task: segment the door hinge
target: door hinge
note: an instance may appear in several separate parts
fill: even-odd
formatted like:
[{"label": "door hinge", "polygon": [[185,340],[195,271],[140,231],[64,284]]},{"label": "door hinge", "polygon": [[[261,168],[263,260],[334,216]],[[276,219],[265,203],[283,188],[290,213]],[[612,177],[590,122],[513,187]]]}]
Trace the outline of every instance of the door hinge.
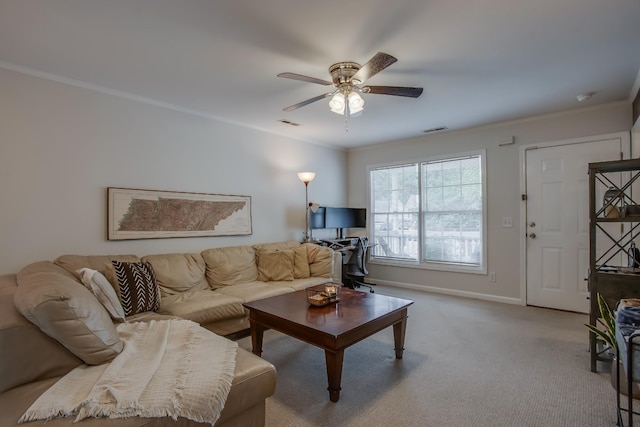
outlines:
[{"label": "door hinge", "polygon": [[524,201],[528,200],[527,199],[527,195],[526,194],[522,194],[521,196],[521,200]]}]

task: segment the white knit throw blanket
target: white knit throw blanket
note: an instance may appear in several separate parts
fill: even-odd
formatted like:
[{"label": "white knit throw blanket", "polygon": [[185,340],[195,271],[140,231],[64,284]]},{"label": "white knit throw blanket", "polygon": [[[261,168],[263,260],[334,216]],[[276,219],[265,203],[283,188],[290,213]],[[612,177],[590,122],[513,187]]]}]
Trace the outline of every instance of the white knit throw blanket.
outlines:
[{"label": "white knit throw blanket", "polygon": [[125,344],[124,349],[111,363],[95,366],[81,365],[62,378],[36,400],[20,419],[19,423],[41,419],[50,419],[62,416],[76,416],[76,422],[88,417],[124,418],[136,416],[145,417],[182,417],[198,422],[213,424],[217,421],[224,406],[232,383],[235,364],[237,343],[211,333],[193,322],[179,319],[124,323],[116,327]]}]

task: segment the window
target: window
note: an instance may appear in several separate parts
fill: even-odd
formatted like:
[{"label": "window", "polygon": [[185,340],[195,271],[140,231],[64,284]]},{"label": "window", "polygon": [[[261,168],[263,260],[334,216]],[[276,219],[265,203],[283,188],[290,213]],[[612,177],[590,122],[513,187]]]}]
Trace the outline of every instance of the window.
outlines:
[{"label": "window", "polygon": [[371,171],[371,210],[374,223],[372,235],[373,241],[378,244],[374,247],[374,255],[389,259],[418,261],[418,225],[419,205],[418,201],[419,187],[419,173],[418,164],[414,164],[379,168]]},{"label": "window", "polygon": [[484,272],[486,255],[485,228],[485,212],[484,151],[452,157],[433,159],[407,164],[375,167],[370,170],[370,179],[372,223],[372,238],[375,245],[372,251],[372,260],[389,263],[410,264],[437,269]]}]

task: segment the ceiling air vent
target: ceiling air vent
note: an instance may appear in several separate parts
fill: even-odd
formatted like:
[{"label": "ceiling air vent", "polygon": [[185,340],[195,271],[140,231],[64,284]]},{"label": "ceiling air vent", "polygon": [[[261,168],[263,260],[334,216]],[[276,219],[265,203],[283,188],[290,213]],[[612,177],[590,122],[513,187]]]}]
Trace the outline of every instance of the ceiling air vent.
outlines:
[{"label": "ceiling air vent", "polygon": [[292,122],[288,120],[284,119],[277,120],[284,124],[292,126],[301,126],[298,123]]},{"label": "ceiling air vent", "polygon": [[429,129],[422,131],[425,133],[431,133],[440,132],[448,129],[447,127],[443,126],[442,127],[438,127]]}]

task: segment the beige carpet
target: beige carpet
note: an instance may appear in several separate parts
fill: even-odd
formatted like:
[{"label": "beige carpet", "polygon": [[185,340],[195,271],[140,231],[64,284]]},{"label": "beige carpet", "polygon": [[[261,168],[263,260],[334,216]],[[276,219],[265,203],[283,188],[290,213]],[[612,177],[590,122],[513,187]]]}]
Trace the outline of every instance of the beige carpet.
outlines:
[{"label": "beige carpet", "polygon": [[[401,361],[394,358],[392,328],[387,329],[347,349],[345,353],[340,402],[329,402],[323,351],[274,331],[266,331],[263,356],[277,367],[277,385],[275,395],[267,399],[267,427],[305,426],[612,426],[616,424],[615,393],[610,384],[608,372],[591,373],[589,369],[588,334],[583,324],[587,322],[587,315],[468,299],[394,288],[377,286],[377,293],[412,299],[416,302],[410,307],[404,357]],[[250,338],[239,340],[240,347],[251,349]]]}]

